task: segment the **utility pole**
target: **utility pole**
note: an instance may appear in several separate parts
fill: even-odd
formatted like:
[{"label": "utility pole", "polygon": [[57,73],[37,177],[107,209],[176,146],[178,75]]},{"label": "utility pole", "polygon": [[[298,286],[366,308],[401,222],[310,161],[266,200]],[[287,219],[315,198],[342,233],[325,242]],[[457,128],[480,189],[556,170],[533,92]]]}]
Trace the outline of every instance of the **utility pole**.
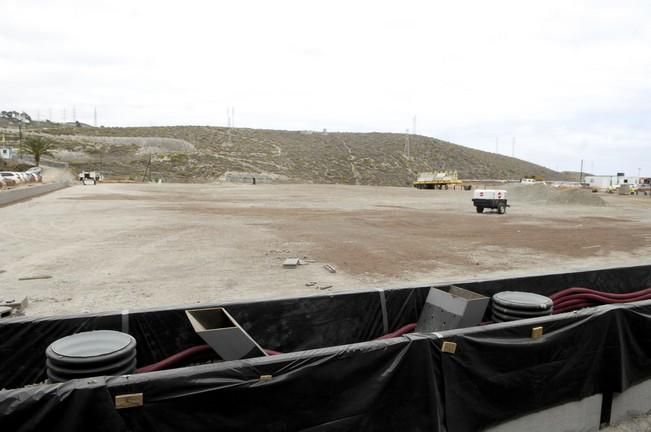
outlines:
[{"label": "utility pole", "polygon": [[581,162],[580,169],[579,183],[582,183],[583,181],[583,164],[584,162],[582,158]]},{"label": "utility pole", "polygon": [[404,150],[404,152],[408,160],[410,157],[410,144],[409,133],[409,129],[407,129],[406,132],[405,138],[406,138]]},{"label": "utility pole", "polygon": [[151,182],[151,164],[152,156],[150,152],[148,162],[144,173],[143,176],[142,182],[144,183],[145,179],[146,179],[148,175]]},{"label": "utility pole", "polygon": [[19,135],[19,159],[22,159],[22,152],[23,148],[22,139],[22,121],[19,117],[18,121]]},{"label": "utility pole", "polygon": [[232,126],[231,110],[229,106],[227,109],[227,144],[230,146],[232,144],[231,139],[231,124]]}]

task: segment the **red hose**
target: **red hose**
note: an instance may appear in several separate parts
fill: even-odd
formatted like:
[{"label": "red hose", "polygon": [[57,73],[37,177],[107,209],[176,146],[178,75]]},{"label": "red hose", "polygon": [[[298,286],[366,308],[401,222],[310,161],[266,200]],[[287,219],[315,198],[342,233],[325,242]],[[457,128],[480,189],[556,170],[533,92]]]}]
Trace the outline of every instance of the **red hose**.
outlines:
[{"label": "red hose", "polygon": [[413,331],[416,327],[417,323],[410,323],[398,329],[393,332],[386,334],[375,339],[375,340],[379,340],[392,338],[401,336],[407,333],[413,332]]},{"label": "red hose", "polygon": [[577,294],[561,298],[561,299],[554,303],[554,307],[561,307],[566,304],[576,300],[591,300],[600,303],[604,304],[627,303],[644,300],[651,298],[651,293],[642,294],[637,296],[633,296],[625,298],[614,299],[603,296],[597,293],[593,293],[587,294]]},{"label": "red hose", "polygon": [[567,312],[584,308],[588,307],[592,307],[596,305],[595,303],[589,302],[585,301],[587,302],[582,302],[574,305],[557,309],[554,309],[553,313],[556,314]]},{"label": "red hose", "polygon": [[184,360],[189,358],[199,353],[210,351],[211,347],[206,344],[191,347],[175,354],[156,363],[142,367],[136,370],[136,373],[140,373],[156,371],[165,369],[177,364]]},{"label": "red hose", "polygon": [[553,309],[555,314],[592,306],[603,304],[610,304],[627,303],[651,299],[651,288],[628,293],[607,293],[586,288],[574,287],[557,292],[549,297],[553,300]]},{"label": "red hose", "polygon": [[[180,363],[187,360],[193,356],[202,353],[212,350],[210,346],[206,344],[191,347],[177,353],[156,363],[144,366],[136,370],[136,373],[141,373],[157,371],[171,368]],[[392,332],[376,338],[376,340],[398,337],[413,331],[416,327],[416,323],[410,323]],[[281,352],[269,349],[263,350],[270,356],[282,354]]]},{"label": "red hose", "polygon": [[574,287],[557,292],[550,296],[550,297],[554,302],[558,299],[573,294],[579,293],[583,293],[592,294],[597,293],[603,296],[616,299],[622,298],[635,297],[647,293],[651,293],[651,288],[648,288],[634,292],[626,293],[608,293],[586,288]]}]

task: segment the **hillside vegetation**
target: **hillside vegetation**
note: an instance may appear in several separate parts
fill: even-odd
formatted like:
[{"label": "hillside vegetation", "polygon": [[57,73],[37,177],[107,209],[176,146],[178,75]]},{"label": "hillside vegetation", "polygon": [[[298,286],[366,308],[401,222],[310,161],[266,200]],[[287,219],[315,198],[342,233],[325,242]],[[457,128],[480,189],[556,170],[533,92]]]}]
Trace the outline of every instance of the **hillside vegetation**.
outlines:
[{"label": "hillside vegetation", "polygon": [[[547,179],[566,179],[564,175],[538,165],[514,158],[476,150],[424,136],[386,133],[345,133],[289,131],[193,126],[112,128],[76,127],[68,125],[48,125],[48,127],[31,127],[28,132],[48,135],[57,142],[56,159],[68,162],[73,169],[100,169],[108,175],[142,177],[151,155],[152,178],[162,178],[166,181],[215,181],[227,171],[276,174],[290,182],[405,186],[411,185],[419,172],[435,169],[457,170],[462,179],[516,179],[529,175],[541,176]],[[410,144],[410,158],[404,152],[407,138]]]}]

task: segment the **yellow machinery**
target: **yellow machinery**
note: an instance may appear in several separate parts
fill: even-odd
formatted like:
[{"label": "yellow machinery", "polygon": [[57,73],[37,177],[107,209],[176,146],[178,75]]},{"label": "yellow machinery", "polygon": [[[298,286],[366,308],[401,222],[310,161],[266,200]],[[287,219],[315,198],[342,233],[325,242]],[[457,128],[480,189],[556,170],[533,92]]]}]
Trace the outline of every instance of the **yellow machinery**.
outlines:
[{"label": "yellow machinery", "polygon": [[420,173],[417,179],[414,183],[414,187],[421,189],[447,189],[451,186],[458,185],[462,185],[462,181],[458,179],[457,170],[453,171],[437,171]]}]

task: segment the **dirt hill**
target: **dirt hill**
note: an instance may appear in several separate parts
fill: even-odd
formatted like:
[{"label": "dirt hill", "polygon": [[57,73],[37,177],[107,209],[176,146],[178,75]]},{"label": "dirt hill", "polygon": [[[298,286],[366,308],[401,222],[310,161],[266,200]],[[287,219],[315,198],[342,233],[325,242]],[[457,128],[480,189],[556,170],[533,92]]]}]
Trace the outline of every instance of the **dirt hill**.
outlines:
[{"label": "dirt hill", "polygon": [[[462,179],[518,179],[527,175],[541,176],[549,180],[566,178],[563,174],[519,159],[476,150],[424,136],[386,133],[344,133],[267,130],[256,129],[188,126],[167,127],[101,128],[61,125],[37,125],[29,128],[29,132],[49,135],[57,141],[56,159],[68,162],[73,169],[98,169],[108,174],[142,179],[151,154],[151,178],[162,178],[166,181],[214,181],[227,172],[268,173],[292,182],[356,184],[402,186],[411,185],[419,172],[435,169],[457,170]],[[403,151],[409,139],[410,158]]]}]

